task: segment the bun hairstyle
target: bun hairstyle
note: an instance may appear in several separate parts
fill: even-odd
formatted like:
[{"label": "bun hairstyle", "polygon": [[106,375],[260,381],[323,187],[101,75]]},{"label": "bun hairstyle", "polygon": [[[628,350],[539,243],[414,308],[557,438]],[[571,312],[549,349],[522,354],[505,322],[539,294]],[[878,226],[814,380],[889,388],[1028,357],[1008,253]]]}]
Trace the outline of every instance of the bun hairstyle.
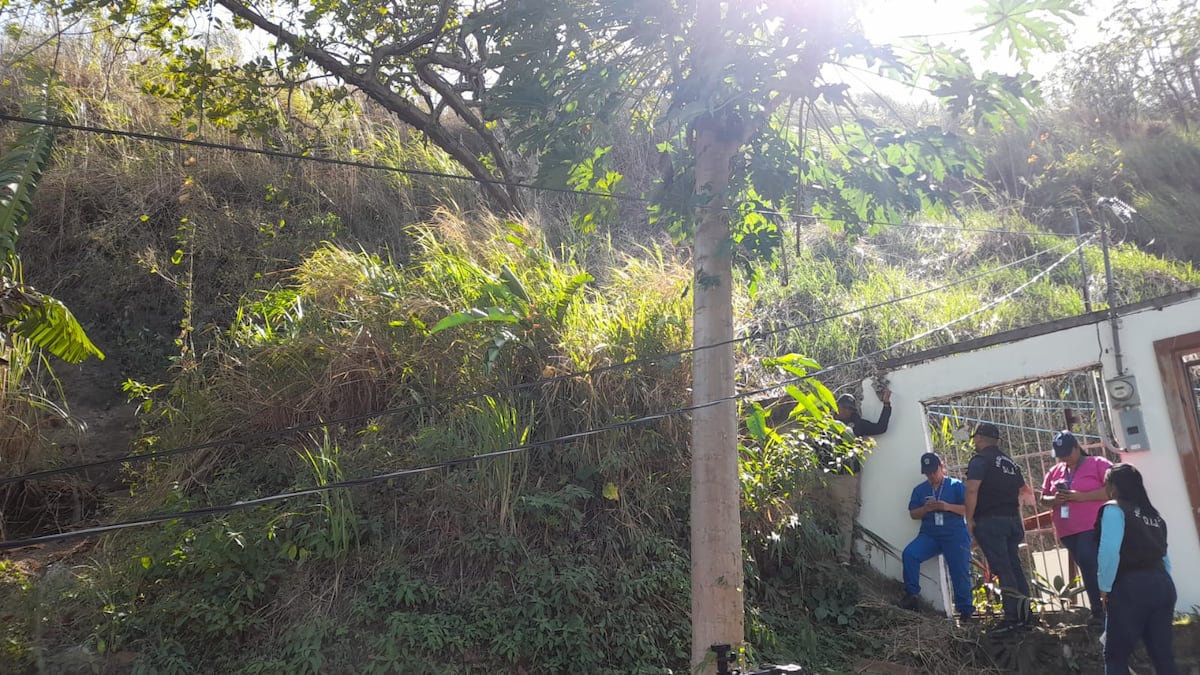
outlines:
[{"label": "bun hairstyle", "polygon": [[1132,464],[1120,463],[1109,468],[1105,477],[1105,484],[1113,486],[1117,493],[1117,499],[1131,503],[1153,517],[1160,517],[1159,513],[1150,500],[1146,491],[1142,475]]}]

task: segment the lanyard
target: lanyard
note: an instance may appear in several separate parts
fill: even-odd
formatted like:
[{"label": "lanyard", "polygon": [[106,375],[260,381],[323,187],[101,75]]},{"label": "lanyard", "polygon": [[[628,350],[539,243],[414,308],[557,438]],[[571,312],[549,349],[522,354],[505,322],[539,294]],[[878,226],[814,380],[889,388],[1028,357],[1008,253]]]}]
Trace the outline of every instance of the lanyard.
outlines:
[{"label": "lanyard", "polygon": [[[933,499],[940,501],[940,497],[944,489],[946,482],[946,478],[943,478],[937,488],[936,492],[934,492],[931,485],[931,493],[933,493]],[[939,511],[933,513],[933,524],[940,527],[944,525],[945,516],[943,512]]]},{"label": "lanyard", "polygon": [[1078,473],[1078,469],[1081,469],[1084,462],[1086,458],[1081,458],[1078,466],[1076,471],[1072,472],[1068,467],[1065,474],[1066,489],[1070,490],[1072,485],[1075,478],[1076,473]]},{"label": "lanyard", "polygon": [[[1066,489],[1070,490],[1076,475],[1078,471],[1072,472],[1068,467],[1065,472],[1065,477]],[[1064,504],[1060,506],[1059,517],[1064,520],[1068,519],[1070,516],[1070,508],[1069,504]],[[1082,468],[1082,464],[1085,458],[1081,458],[1080,462],[1076,469]]]}]

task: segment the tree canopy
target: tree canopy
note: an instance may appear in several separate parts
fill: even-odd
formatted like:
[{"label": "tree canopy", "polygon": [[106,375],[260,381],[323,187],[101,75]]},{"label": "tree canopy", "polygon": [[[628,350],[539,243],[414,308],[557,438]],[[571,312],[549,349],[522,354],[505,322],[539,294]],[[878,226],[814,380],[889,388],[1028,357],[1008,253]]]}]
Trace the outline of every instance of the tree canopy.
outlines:
[{"label": "tree canopy", "polygon": [[[976,158],[959,137],[942,128],[886,128],[858,113],[850,77],[881,76],[932,92],[972,126],[1006,124],[1038,95],[1031,77],[974,71],[963,53],[928,42],[903,46],[873,45],[865,38],[850,6],[829,0],[719,3],[719,34],[697,34],[697,17],[705,3],[623,0],[603,3],[533,0],[464,3],[447,0],[336,2],[152,1],[123,0],[116,3],[78,2],[61,11],[117,28],[131,51],[151,49],[167,56],[167,77],[145,84],[148,92],[177,101],[181,119],[195,132],[198,120],[308,149],[323,147],[331,132],[320,123],[333,111],[366,100],[420,133],[480,182],[489,202],[499,210],[521,209],[522,197],[509,183],[536,179],[540,184],[611,191],[602,155],[595,169],[582,175],[571,170],[606,147],[617,125],[633,124],[652,132],[662,154],[663,173],[655,215],[684,235],[690,215],[690,130],[697,119],[715,112],[737,120],[747,157],[733,177],[739,200],[759,209],[830,218],[859,227],[948,200],[956,179],[970,174]],[[983,0],[977,8],[981,26],[975,33],[987,52],[1005,49],[1023,63],[1038,49],[1062,47],[1061,22],[1079,12],[1070,0]],[[743,241],[754,248],[767,243],[762,217],[743,218]]]}]

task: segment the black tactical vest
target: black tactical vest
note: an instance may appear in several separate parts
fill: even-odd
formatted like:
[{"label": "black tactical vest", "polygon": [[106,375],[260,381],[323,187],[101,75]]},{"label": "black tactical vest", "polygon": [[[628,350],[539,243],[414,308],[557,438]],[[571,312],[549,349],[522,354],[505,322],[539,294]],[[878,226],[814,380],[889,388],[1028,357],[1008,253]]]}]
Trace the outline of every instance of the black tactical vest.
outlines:
[{"label": "black tactical vest", "polygon": [[971,463],[982,462],[986,464],[986,473],[981,480],[974,515],[976,519],[991,516],[1005,516],[1020,517],[1019,496],[1021,487],[1025,484],[1020,469],[1012,459],[1005,454],[996,446],[991,446],[981,450],[972,458]]},{"label": "black tactical vest", "polygon": [[1120,558],[1117,573],[1117,579],[1124,573],[1133,570],[1163,568],[1163,559],[1167,551],[1167,527],[1164,519],[1145,512],[1139,507],[1122,500],[1113,500],[1106,503],[1097,518],[1096,529],[1098,537],[1102,536],[1101,525],[1104,510],[1111,504],[1120,508],[1124,514],[1125,522],[1125,530],[1119,554]]}]

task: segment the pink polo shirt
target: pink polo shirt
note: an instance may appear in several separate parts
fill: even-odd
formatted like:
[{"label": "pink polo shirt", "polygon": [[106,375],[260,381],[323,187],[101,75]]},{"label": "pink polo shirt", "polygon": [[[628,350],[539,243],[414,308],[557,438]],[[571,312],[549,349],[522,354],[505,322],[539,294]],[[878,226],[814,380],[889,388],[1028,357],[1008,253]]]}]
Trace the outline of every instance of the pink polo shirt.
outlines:
[{"label": "pink polo shirt", "polygon": [[[1055,484],[1061,481],[1070,483],[1068,489],[1077,492],[1087,492],[1103,487],[1105,474],[1112,463],[1104,457],[1096,456],[1085,456],[1081,461],[1075,472],[1069,472],[1066,463],[1060,461],[1046,473],[1043,483],[1043,493],[1052,496],[1057,492]],[[1095,500],[1083,502],[1069,502],[1068,519],[1061,518],[1061,505],[1053,507],[1052,514],[1054,528],[1059,539],[1093,529],[1099,512],[1105,502],[1104,498]]]}]

